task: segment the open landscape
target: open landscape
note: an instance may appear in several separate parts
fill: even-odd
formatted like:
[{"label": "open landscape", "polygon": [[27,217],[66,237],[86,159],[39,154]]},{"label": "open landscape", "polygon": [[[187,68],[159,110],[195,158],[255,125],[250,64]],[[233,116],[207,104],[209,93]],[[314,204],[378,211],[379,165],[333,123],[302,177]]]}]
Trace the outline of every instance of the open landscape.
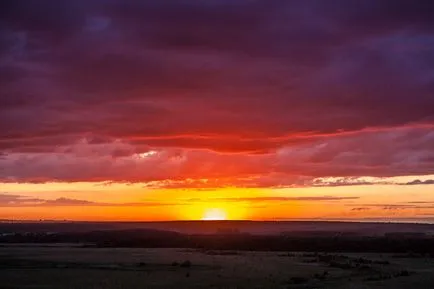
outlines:
[{"label": "open landscape", "polygon": [[212,251],[197,249],[188,249],[102,248],[82,248],[66,245],[38,246],[33,244],[24,246],[5,246],[0,248],[0,289],[37,288],[55,289],[66,288],[94,289],[99,288],[113,289],[169,288],[302,288],[432,288],[434,284],[434,258],[425,257],[388,254],[350,254],[286,252]]},{"label": "open landscape", "polygon": [[[433,225],[406,224],[302,222],[261,222],[200,221],[194,222],[134,223],[16,223],[0,224],[0,289],[36,288],[78,288],[82,289],[153,288],[301,288],[431,288],[434,284],[434,250]],[[156,230],[160,228],[178,228],[178,231]],[[210,228],[208,233],[199,232],[202,227]]]}]

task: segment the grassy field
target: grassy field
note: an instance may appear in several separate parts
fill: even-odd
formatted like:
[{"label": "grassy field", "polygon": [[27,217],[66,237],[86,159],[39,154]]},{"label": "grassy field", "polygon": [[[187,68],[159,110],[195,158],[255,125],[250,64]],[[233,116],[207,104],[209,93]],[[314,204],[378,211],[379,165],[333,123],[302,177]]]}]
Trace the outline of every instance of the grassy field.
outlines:
[{"label": "grassy field", "polygon": [[106,288],[110,289],[179,288],[336,288],[434,288],[434,259],[426,257],[407,254],[326,254],[283,252],[212,251],[180,249],[138,249],[106,248],[83,248],[64,245],[43,247],[33,246],[8,246],[0,247],[0,288],[30,288],[95,289]]}]

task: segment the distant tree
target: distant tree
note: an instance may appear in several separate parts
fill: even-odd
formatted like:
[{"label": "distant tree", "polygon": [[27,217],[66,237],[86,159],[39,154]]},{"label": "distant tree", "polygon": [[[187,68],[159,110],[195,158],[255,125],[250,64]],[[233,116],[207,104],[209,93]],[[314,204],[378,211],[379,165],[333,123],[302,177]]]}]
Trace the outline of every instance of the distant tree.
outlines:
[{"label": "distant tree", "polygon": [[187,260],[183,262],[180,264],[180,267],[184,267],[187,268],[191,267],[192,263],[191,265],[191,261]]}]

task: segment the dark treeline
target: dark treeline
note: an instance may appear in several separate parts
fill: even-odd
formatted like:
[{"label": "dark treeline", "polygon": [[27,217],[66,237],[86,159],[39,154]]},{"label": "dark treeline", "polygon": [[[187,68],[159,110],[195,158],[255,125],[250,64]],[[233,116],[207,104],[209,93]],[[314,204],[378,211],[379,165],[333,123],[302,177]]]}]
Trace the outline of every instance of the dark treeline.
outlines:
[{"label": "dark treeline", "polygon": [[270,236],[241,234],[190,235],[167,231],[149,230],[109,230],[103,231],[63,233],[54,233],[50,234],[44,233],[19,233],[0,236],[0,244],[11,243],[75,243],[91,247],[126,247],[171,248],[193,248],[209,250],[234,250],[287,251],[332,252],[375,252],[406,253],[413,252],[419,254],[426,254],[434,256],[434,238],[430,237],[406,236],[385,236],[377,237],[355,236],[340,236],[294,235],[276,235]]},{"label": "dark treeline", "polygon": [[307,221],[196,221],[177,221],[155,222],[74,222],[70,221],[60,222],[41,221],[37,222],[0,222],[0,235],[3,233],[40,233],[55,232],[59,233],[72,232],[86,232],[108,230],[113,231],[143,229],[171,231],[187,234],[212,234],[224,231],[232,232],[236,231],[253,234],[276,234],[288,232],[292,234],[297,232],[322,233],[328,232],[346,234],[348,233],[367,236],[377,236],[395,232],[429,233],[434,232],[434,224],[396,223],[383,223],[367,222],[359,223],[355,222]]}]

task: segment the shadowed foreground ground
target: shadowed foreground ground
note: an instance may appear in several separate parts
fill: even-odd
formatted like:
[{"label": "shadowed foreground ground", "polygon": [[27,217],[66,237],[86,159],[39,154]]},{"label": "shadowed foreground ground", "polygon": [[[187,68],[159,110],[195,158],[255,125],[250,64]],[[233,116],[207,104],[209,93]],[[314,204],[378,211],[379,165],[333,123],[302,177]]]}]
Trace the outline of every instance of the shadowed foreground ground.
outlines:
[{"label": "shadowed foreground ground", "polygon": [[330,253],[255,252],[194,250],[188,249],[96,248],[80,248],[65,244],[59,245],[38,246],[21,244],[0,246],[0,289],[23,288],[74,288],[87,289],[106,288],[110,289],[125,288],[131,289],[142,288],[283,288],[434,288],[434,258],[413,254],[390,254],[368,253],[364,254]]}]

